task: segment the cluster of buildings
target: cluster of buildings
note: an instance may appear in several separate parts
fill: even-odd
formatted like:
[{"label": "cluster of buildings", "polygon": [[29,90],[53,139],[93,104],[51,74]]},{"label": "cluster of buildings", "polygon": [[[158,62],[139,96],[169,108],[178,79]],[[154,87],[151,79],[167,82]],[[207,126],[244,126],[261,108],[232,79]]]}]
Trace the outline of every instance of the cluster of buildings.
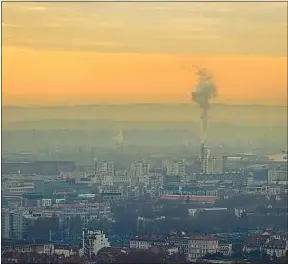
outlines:
[{"label": "cluster of buildings", "polygon": [[110,244],[105,234],[101,231],[97,231],[83,230],[83,234],[82,245],[77,245],[59,244],[55,243],[38,241],[32,244],[28,242],[22,241],[16,245],[13,241],[7,241],[5,246],[3,248],[2,253],[9,252],[34,253],[38,254],[53,255],[57,255],[62,256],[65,258],[78,255],[77,256],[83,257],[90,259],[94,256],[96,256],[99,251],[103,248],[109,248]]},{"label": "cluster of buildings", "polygon": [[70,222],[77,217],[82,220],[82,226],[87,226],[90,221],[97,220],[102,220],[113,221],[113,217],[109,205],[102,203],[92,203],[90,204],[69,205],[65,204],[38,208],[32,207],[20,207],[17,209],[2,208],[2,237],[5,238],[16,239],[33,238],[31,231],[35,226],[39,228],[39,234],[33,234],[37,237],[41,237],[45,239],[51,239],[51,232],[54,230],[66,230],[69,234]]},{"label": "cluster of buildings", "polygon": [[[61,231],[69,235],[72,221],[78,217],[82,222],[82,226],[87,227],[94,220],[113,222],[114,221],[111,205],[115,203],[123,203],[128,200],[137,199],[144,196],[153,199],[179,201],[210,205],[210,208],[220,198],[228,200],[230,196],[248,194],[270,196],[275,195],[277,200],[283,193],[287,195],[287,155],[264,158],[249,154],[239,154],[232,156],[214,157],[205,155],[193,163],[182,159],[177,160],[173,159],[162,160],[158,163],[143,159],[132,162],[131,166],[125,170],[118,170],[113,161],[94,160],[93,165],[83,166],[77,166],[72,162],[20,162],[16,163],[2,162],[2,237],[6,239],[23,239],[29,237],[31,228],[43,225],[42,231],[46,228],[46,237],[50,242],[53,235],[54,226],[48,226],[54,221]],[[189,259],[199,258],[207,253],[215,253],[228,248],[231,252],[230,246],[222,245],[216,237],[197,236],[175,241],[174,245]],[[152,245],[167,245],[167,240],[151,241],[136,239],[130,241],[130,248],[146,249]],[[83,255],[89,249],[98,247],[99,243],[94,244],[91,242],[94,238],[102,235],[87,232],[83,235],[88,242],[83,243]],[[259,247],[268,254],[272,252],[270,247],[271,239]],[[278,244],[283,248],[283,243],[278,240]],[[97,254],[97,250],[93,250],[93,254]],[[102,243],[106,247],[108,242]],[[204,154],[206,149],[201,149]],[[202,208],[198,206],[198,211]],[[191,215],[196,213],[191,211]],[[277,250],[276,255],[280,254]]]},{"label": "cluster of buildings", "polygon": [[130,248],[147,250],[153,246],[166,246],[175,247],[185,256],[186,260],[191,261],[205,257],[208,254],[214,255],[212,254],[220,253],[224,256],[228,257],[233,255],[236,252],[244,255],[253,252],[258,252],[260,256],[265,254],[273,258],[285,257],[288,250],[288,239],[287,234],[281,234],[269,229],[261,233],[235,239],[234,237],[199,235],[194,235],[188,236],[184,234],[178,235],[178,236],[174,234],[164,238],[147,236],[139,237],[130,240]]},{"label": "cluster of buildings", "polygon": [[[128,250],[135,250],[159,252],[165,251],[168,255],[181,254],[188,261],[193,261],[204,258],[209,255],[220,254],[223,258],[228,259],[232,257],[235,253],[243,255],[244,257],[254,253],[259,255],[258,257],[265,255],[272,259],[286,257],[288,250],[288,239],[287,234],[279,233],[269,229],[261,233],[240,237],[236,239],[230,236],[202,235],[196,234],[192,235],[172,233],[166,236],[137,236],[130,239],[129,248],[124,247],[120,247],[122,253]],[[25,243],[14,245],[8,243],[3,247],[3,252],[19,252],[34,253],[50,255],[61,255],[65,257],[69,257],[77,255],[86,259],[93,259],[103,251],[112,252],[120,248],[111,246],[108,237],[101,231],[92,231],[83,229],[82,244],[76,246],[62,245],[49,242],[47,243],[39,243],[29,244]]]}]

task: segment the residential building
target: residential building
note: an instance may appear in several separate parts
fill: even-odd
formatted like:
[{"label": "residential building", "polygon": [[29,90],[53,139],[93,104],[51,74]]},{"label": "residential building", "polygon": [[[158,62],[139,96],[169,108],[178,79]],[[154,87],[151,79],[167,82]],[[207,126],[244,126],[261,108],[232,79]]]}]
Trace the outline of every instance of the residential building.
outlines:
[{"label": "residential building", "polygon": [[47,199],[42,199],[42,204],[41,202],[42,206],[43,207],[48,207],[52,206],[52,199],[49,199],[45,198]]},{"label": "residential building", "polygon": [[21,209],[20,210],[16,210],[12,211],[11,216],[12,214],[12,237],[15,238],[19,239],[23,239],[24,236],[27,229],[27,217],[26,219],[25,214],[26,212]]},{"label": "residential building", "polygon": [[202,172],[206,174],[221,173],[223,173],[223,158],[221,157],[217,157],[213,156],[213,157],[204,158],[202,161]]},{"label": "residential building", "polygon": [[232,243],[224,242],[219,242],[219,245],[218,252],[223,254],[225,256],[231,256],[233,252],[233,245]]},{"label": "residential building", "polygon": [[169,176],[182,176],[186,174],[185,164],[185,160],[173,161],[175,160],[166,160],[162,162],[162,166],[165,173]]},{"label": "residential building", "polygon": [[77,254],[76,251],[75,252],[71,246],[63,245],[55,245],[54,248],[54,254],[57,255],[62,255],[67,258],[68,257],[72,256]]},{"label": "residential building", "polygon": [[141,160],[133,162],[131,166],[132,177],[136,177],[137,178],[143,175],[148,175],[150,172],[150,165],[146,160],[142,159]]},{"label": "residential building", "polygon": [[12,231],[11,228],[12,217],[11,216],[10,210],[5,208],[2,208],[1,213],[1,237],[6,238],[10,238],[11,236]]},{"label": "residential building", "polygon": [[124,198],[124,197],[121,192],[117,191],[102,191],[101,194],[101,201],[104,202],[112,203],[115,202],[119,202],[123,200]]},{"label": "residential building", "polygon": [[7,187],[3,189],[3,193],[11,195],[21,195],[26,193],[30,193],[35,191],[34,186],[34,184],[32,183],[28,185],[24,185],[24,184],[20,186],[17,186]]},{"label": "residential building", "polygon": [[163,246],[168,244],[166,240],[164,239],[147,236],[143,237],[136,237],[130,240],[130,248],[133,249],[140,249],[147,250],[153,246]]},{"label": "residential building", "polygon": [[141,184],[147,187],[148,186],[150,182],[150,178],[149,175],[142,175],[140,176],[139,177],[139,181],[138,179],[139,184]]},{"label": "residential building", "polygon": [[97,162],[99,161],[95,160],[95,168],[97,173],[104,174],[108,174],[114,176],[115,172],[115,167],[114,162],[107,161],[103,161]]},{"label": "residential building", "polygon": [[109,243],[108,239],[102,231],[96,231],[84,230],[83,233],[83,241],[81,254],[85,256],[90,257],[94,254],[95,255],[97,255],[98,251],[103,248],[106,247],[110,247],[110,243]]},{"label": "residential building", "polygon": [[107,186],[113,186],[114,178],[112,174],[104,174],[102,178],[102,184],[100,185]]},{"label": "residential building", "polygon": [[219,239],[215,237],[209,236],[202,236],[197,235],[189,237],[184,237],[180,236],[160,238],[161,237],[152,237],[148,236],[138,237],[130,240],[130,248],[135,249],[140,249],[147,250],[154,246],[162,246],[173,245],[178,248],[180,253],[184,254],[187,260],[191,261],[202,257],[208,253],[212,254],[217,252],[219,248]]},{"label": "residential building", "polygon": [[209,236],[190,236],[188,242],[188,259],[189,261],[200,258],[207,254],[208,253],[213,254],[217,252],[219,248],[219,239],[215,237]]},{"label": "residential building", "polygon": [[263,245],[262,250],[268,255],[272,258],[274,257],[278,258],[286,256],[286,252],[288,251],[288,240],[274,239],[269,241]]},{"label": "residential building", "polygon": [[8,246],[4,247],[3,252],[8,252],[15,251],[23,253],[35,253],[40,254],[53,255],[54,253],[54,245],[52,244],[26,244],[24,245]]},{"label": "residential building", "polygon": [[271,184],[281,184],[288,185],[288,170],[286,166],[286,169],[273,169],[268,171],[268,183]]}]

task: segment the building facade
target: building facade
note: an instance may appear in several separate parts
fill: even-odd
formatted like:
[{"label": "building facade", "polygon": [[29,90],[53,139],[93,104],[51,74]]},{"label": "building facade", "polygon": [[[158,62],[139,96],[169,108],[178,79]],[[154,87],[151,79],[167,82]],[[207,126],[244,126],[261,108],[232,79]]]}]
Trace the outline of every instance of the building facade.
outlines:
[{"label": "building facade", "polygon": [[87,257],[91,257],[93,254],[96,255],[97,255],[98,251],[103,248],[106,247],[110,247],[110,243],[109,243],[108,239],[102,231],[95,231],[85,230],[83,231],[82,250],[82,254]]}]

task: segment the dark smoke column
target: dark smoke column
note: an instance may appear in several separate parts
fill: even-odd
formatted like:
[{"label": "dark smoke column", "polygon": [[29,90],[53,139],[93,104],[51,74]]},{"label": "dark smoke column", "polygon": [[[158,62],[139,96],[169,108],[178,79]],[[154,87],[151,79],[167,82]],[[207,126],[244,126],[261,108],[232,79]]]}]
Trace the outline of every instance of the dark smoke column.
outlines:
[{"label": "dark smoke column", "polygon": [[214,99],[217,95],[217,88],[213,81],[212,77],[206,69],[197,67],[197,71],[196,73],[198,77],[198,80],[195,89],[192,93],[192,100],[199,105],[202,110],[201,117],[201,142],[202,146],[204,146],[207,139],[208,118],[209,102],[210,100]]}]

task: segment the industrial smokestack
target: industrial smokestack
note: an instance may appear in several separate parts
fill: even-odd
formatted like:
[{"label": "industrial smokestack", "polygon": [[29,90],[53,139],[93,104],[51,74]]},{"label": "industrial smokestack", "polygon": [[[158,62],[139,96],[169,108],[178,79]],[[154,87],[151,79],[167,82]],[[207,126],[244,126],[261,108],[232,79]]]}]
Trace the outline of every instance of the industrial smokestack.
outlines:
[{"label": "industrial smokestack", "polygon": [[117,135],[114,139],[116,142],[116,144],[117,148],[123,150],[124,142],[124,134],[123,130],[120,130]]},{"label": "industrial smokestack", "polygon": [[201,144],[201,151],[200,156],[201,162],[205,159],[206,153],[205,146],[202,142]]},{"label": "industrial smokestack", "polygon": [[217,88],[215,84],[214,83],[212,76],[206,69],[202,68],[200,68],[196,66],[197,71],[196,72],[198,79],[196,86],[193,92],[192,93],[192,100],[199,105],[202,110],[201,117],[200,115],[201,121],[201,144],[203,144],[204,145],[207,139],[208,119],[209,101],[217,97]]}]

